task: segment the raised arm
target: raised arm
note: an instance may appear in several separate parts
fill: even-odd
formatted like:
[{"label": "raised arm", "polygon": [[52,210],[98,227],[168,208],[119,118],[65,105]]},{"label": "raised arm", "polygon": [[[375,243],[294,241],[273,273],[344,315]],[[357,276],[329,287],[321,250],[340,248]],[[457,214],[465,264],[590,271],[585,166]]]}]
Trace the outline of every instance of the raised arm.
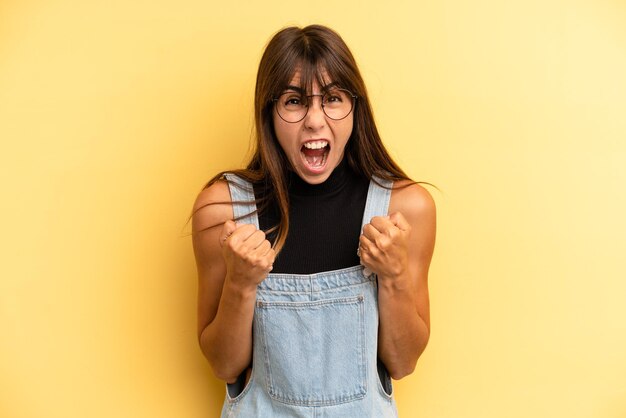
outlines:
[{"label": "raised arm", "polygon": [[250,366],[252,355],[252,324],[257,284],[263,280],[271,269],[275,256],[270,244],[265,238],[265,234],[251,225],[237,225],[232,221],[233,213],[227,182],[218,181],[200,193],[196,199],[192,224],[193,232],[193,245],[198,274],[198,336],[201,349],[208,360],[217,378],[232,384],[243,370]]},{"label": "raised arm", "polygon": [[[362,263],[378,274],[379,294],[378,301],[380,318],[378,352],[381,359],[387,368],[392,378],[399,379],[413,372],[418,359],[426,347],[430,333],[429,296],[428,287],[428,272],[434,248],[436,227],[436,213],[434,201],[426,189],[417,184],[413,184],[406,187],[393,189],[388,217],[375,217],[365,228],[360,241]],[[397,186],[405,184],[401,181]]]}]

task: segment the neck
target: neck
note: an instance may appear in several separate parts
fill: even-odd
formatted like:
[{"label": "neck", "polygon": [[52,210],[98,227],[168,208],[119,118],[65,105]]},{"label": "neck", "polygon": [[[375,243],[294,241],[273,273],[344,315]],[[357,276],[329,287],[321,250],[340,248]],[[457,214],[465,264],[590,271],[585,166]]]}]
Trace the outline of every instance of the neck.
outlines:
[{"label": "neck", "polygon": [[337,190],[345,183],[347,178],[350,174],[350,167],[349,169],[345,156],[333,171],[326,181],[319,184],[312,184],[308,183],[301,178],[294,172],[290,170],[287,175],[287,183],[290,193],[297,195],[304,196],[325,195]]}]

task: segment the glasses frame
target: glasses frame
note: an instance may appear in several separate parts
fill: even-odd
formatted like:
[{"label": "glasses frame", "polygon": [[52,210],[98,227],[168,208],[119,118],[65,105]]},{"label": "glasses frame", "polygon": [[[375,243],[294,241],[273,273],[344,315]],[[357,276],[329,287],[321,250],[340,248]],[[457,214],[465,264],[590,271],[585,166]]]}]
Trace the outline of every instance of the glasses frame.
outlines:
[{"label": "glasses frame", "polygon": [[338,121],[344,119],[350,115],[355,107],[358,96],[354,94],[349,90],[341,88],[333,90],[340,90],[347,93],[353,100],[352,101],[350,111],[346,115],[341,118],[334,118],[328,115],[325,110],[323,97],[324,98],[329,92],[321,94],[302,95],[307,98],[306,110],[302,118],[296,121],[290,121],[285,119],[280,113],[277,108],[277,104],[280,97],[289,92],[282,92],[279,96],[272,99],[274,105],[277,113],[282,120],[288,123],[298,123],[302,121],[307,116],[310,106],[309,106],[311,101],[310,98],[317,96],[321,97],[321,107],[323,112],[325,116],[332,120]]}]

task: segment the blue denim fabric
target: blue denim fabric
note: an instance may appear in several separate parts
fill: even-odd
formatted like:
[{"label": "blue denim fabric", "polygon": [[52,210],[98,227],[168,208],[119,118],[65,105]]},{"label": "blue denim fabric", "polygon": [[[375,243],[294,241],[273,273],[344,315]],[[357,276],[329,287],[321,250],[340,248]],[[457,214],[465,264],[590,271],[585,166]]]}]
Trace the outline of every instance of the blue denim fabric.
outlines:
[{"label": "blue denim fabric", "polygon": [[[257,298],[253,323],[253,368],[250,380],[244,385],[243,375],[238,384],[227,385],[226,397],[221,414],[221,418],[291,418],[295,417],[320,418],[397,418],[397,410],[392,394],[391,380],[385,369],[377,362],[378,314],[376,276],[360,265],[343,269],[307,275],[281,274],[270,273],[257,289]],[[364,226],[374,216],[387,214],[391,191],[371,181],[362,222]],[[251,184],[233,175],[227,175],[232,201],[253,202],[254,196]],[[255,203],[233,204],[234,215],[243,217],[238,223],[252,223],[258,228]],[[389,187],[392,183],[377,179],[380,184]]]}]

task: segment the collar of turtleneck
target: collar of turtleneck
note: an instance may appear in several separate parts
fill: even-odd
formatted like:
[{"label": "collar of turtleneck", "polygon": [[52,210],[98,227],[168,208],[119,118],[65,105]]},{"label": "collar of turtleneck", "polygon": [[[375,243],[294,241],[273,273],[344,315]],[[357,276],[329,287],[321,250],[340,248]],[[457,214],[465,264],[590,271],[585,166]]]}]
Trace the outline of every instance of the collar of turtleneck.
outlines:
[{"label": "collar of turtleneck", "polygon": [[[308,184],[294,172],[288,172],[287,177],[289,200],[289,232],[284,246],[274,264],[273,273],[310,274],[326,271],[331,271],[358,265],[360,261],[356,253],[359,242],[362,220],[368,192],[369,179],[352,171],[345,157],[333,171],[325,182],[315,185]],[[280,223],[278,203],[272,189],[262,190],[257,189],[257,197],[266,196],[268,205],[259,213],[259,228],[266,231]],[[267,234],[269,241],[274,243],[276,230]]]},{"label": "collar of turtleneck", "polygon": [[318,184],[310,184],[302,179],[293,171],[289,170],[287,176],[287,183],[290,194],[301,196],[324,196],[338,191],[348,181],[350,173],[350,169],[345,157],[332,172],[328,179],[322,183]]}]

